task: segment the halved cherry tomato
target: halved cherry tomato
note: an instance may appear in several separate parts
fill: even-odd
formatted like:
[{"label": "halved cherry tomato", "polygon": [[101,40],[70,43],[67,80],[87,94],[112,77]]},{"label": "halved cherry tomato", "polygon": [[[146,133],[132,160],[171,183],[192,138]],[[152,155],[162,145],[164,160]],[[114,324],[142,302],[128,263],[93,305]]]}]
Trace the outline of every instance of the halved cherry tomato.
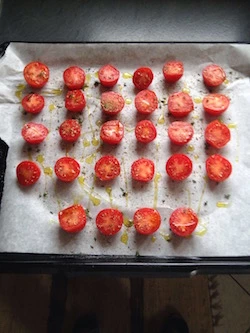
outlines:
[{"label": "halved cherry tomato", "polygon": [[184,67],[182,62],[178,61],[168,61],[170,62],[166,62],[163,67],[163,74],[167,82],[173,83],[178,81],[183,75],[184,71]]},{"label": "halved cherry tomato", "polygon": [[212,64],[205,67],[202,72],[204,82],[207,86],[214,87],[218,86],[224,82],[226,78],[226,75],[222,67],[219,66],[215,64]]},{"label": "halved cherry tomato", "polygon": [[144,114],[150,114],[156,110],[158,106],[158,100],[156,95],[153,91],[146,89],[141,91],[136,95],[135,100],[135,106],[138,112]]},{"label": "halved cherry tomato", "polygon": [[120,164],[117,158],[111,155],[107,155],[102,157],[96,162],[95,167],[95,173],[98,178],[103,181],[110,180],[111,180],[119,176],[120,172]]},{"label": "halved cherry tomato", "polygon": [[101,128],[100,135],[101,138],[103,142],[105,142],[109,144],[119,144],[123,138],[124,136],[124,127],[120,121],[116,120],[112,120],[104,123]]},{"label": "halved cherry tomato", "polygon": [[68,142],[74,142],[80,137],[81,133],[81,127],[79,123],[76,119],[67,119],[60,125],[59,130],[60,135],[62,139]]},{"label": "halved cherry tomato", "polygon": [[117,83],[120,76],[120,73],[118,69],[113,66],[109,64],[107,65],[105,65],[99,69],[98,74],[99,79],[101,84],[106,87],[112,87]]},{"label": "halved cherry tomato", "polygon": [[140,90],[147,89],[153,80],[154,75],[153,74],[152,70],[148,67],[140,67],[134,72],[133,77],[133,82],[136,88]]},{"label": "halved cherry tomato", "polygon": [[181,121],[176,121],[172,123],[171,123],[168,129],[168,134],[171,141],[175,144],[179,145],[183,145],[187,143],[192,139],[194,132],[193,127],[190,123]]},{"label": "halved cherry tomato", "polygon": [[139,181],[147,182],[153,179],[155,168],[153,161],[150,160],[145,158],[142,158],[138,160],[134,161],[131,167],[131,174],[133,179]]},{"label": "halved cherry tomato", "polygon": [[108,208],[109,209],[104,209],[100,211],[96,217],[96,224],[98,229],[101,233],[105,235],[110,236],[114,235],[119,232],[122,227],[123,223],[123,215],[120,211],[116,209]]},{"label": "halved cherry tomato", "polygon": [[108,91],[101,94],[101,106],[104,113],[110,115],[116,115],[120,112],[121,112],[124,107],[125,103],[124,99],[121,94],[112,91]]},{"label": "halved cherry tomato", "polygon": [[192,99],[187,93],[182,92],[178,92],[169,96],[168,101],[168,108],[170,113],[175,117],[184,117],[188,115],[194,108],[194,105]]},{"label": "halved cherry tomato", "polygon": [[74,159],[69,157],[63,157],[59,159],[58,159],[54,167],[55,172],[57,177],[62,181],[66,182],[70,182],[76,179],[78,176],[80,172],[80,166],[78,162]]},{"label": "halved cherry tomato", "polygon": [[76,204],[62,210],[58,213],[59,222],[62,229],[67,232],[72,233],[78,232],[82,230],[85,227],[86,223],[86,214],[84,209],[80,204]]},{"label": "halved cherry tomato", "polygon": [[26,81],[31,87],[36,88],[42,88],[47,82],[49,78],[49,68],[44,64],[40,62],[32,62],[28,64],[27,64],[25,68],[24,69],[24,77]]},{"label": "halved cherry tomato", "polygon": [[173,154],[168,160],[166,164],[166,171],[170,178],[174,180],[181,181],[185,179],[191,174],[192,170],[192,162],[189,157],[183,154]]},{"label": "halved cherry tomato", "polygon": [[206,127],[205,134],[205,138],[208,144],[209,143],[212,147],[219,148],[217,149],[224,147],[230,140],[231,136],[229,128],[224,124],[216,120],[212,122]]},{"label": "halved cherry tomato", "polygon": [[155,127],[153,123],[149,120],[143,120],[139,122],[138,122],[135,128],[135,135],[138,141],[144,143],[148,143],[152,141],[156,138],[157,132]]},{"label": "halved cherry tomato", "polygon": [[84,108],[86,106],[86,102],[85,97],[82,91],[83,90],[70,90],[72,91],[68,91],[65,100],[65,105],[66,109],[72,112],[81,112]]},{"label": "halved cherry tomato", "polygon": [[206,161],[206,168],[207,174],[210,179],[215,181],[217,182],[221,182],[227,179],[231,174],[232,170],[232,166],[230,162],[224,157],[218,154],[214,154],[209,157]]},{"label": "halved cherry tomato", "polygon": [[73,90],[82,89],[84,85],[86,76],[85,73],[85,71],[81,68],[77,66],[71,66],[64,71],[63,76],[64,82],[68,89]]},{"label": "halved cherry tomato", "polygon": [[144,235],[149,235],[157,231],[160,226],[161,222],[161,217],[158,211],[154,209],[150,208],[139,208],[135,213],[133,219],[134,225],[137,232]]},{"label": "halved cherry tomato", "polygon": [[230,101],[228,97],[222,94],[214,93],[212,94],[210,94],[204,97],[202,102],[203,104],[204,110],[208,113],[212,115],[218,116],[219,115],[226,111],[229,105]]},{"label": "halved cherry tomato", "polygon": [[23,98],[21,103],[25,111],[31,113],[36,114],[40,112],[44,107],[45,102],[44,101],[44,97],[38,94],[32,93],[30,93]]},{"label": "halved cherry tomato", "polygon": [[40,177],[41,173],[39,166],[35,163],[31,161],[23,161],[17,166],[16,171],[16,173],[18,181],[20,185],[27,186],[32,185],[36,183]]},{"label": "halved cherry tomato", "polygon": [[26,123],[23,127],[21,133],[25,141],[31,144],[37,144],[41,143],[45,139],[48,134],[49,131],[48,130],[43,124],[32,122],[28,122],[30,123]]},{"label": "halved cherry tomato", "polygon": [[177,235],[183,237],[190,236],[195,229],[198,223],[198,217],[194,211],[190,208],[185,207],[181,207],[173,211],[173,212],[170,217],[169,221],[171,230]]}]

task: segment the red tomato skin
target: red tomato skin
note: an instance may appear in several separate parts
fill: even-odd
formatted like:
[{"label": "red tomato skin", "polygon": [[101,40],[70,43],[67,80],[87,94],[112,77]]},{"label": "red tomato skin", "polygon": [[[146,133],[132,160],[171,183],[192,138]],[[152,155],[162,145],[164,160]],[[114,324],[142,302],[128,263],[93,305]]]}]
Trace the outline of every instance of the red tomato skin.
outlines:
[{"label": "red tomato skin", "polygon": [[154,77],[152,70],[148,67],[140,67],[134,72],[133,77],[132,79],[134,84],[137,89],[142,90],[147,89],[152,82]]},{"label": "red tomato skin", "polygon": [[155,232],[159,229],[161,222],[161,217],[159,213],[156,209],[150,208],[148,208],[144,207],[146,208],[141,208],[137,210],[134,214],[133,220],[134,222],[134,226],[136,230],[139,234],[145,235],[149,235]]},{"label": "red tomato skin", "polygon": [[[32,62],[26,65],[23,72],[26,82],[33,88],[41,88],[48,82],[49,78],[49,68],[44,64],[40,62],[36,61],[37,62]],[[34,76],[34,72],[35,70],[36,74]]]},{"label": "red tomato skin", "polygon": [[124,127],[120,121],[116,120],[112,120],[104,123],[101,128],[100,135],[101,140],[106,143],[111,144],[119,144],[122,140],[124,136]]},{"label": "red tomato skin", "polygon": [[103,112],[108,115],[112,115],[110,116],[116,115],[121,112],[124,107],[125,103],[124,99],[121,94],[112,91],[108,91],[101,94],[101,107]]},{"label": "red tomato skin", "polygon": [[68,90],[65,100],[65,106],[68,111],[75,112],[80,112],[85,108],[86,104],[86,102],[84,94],[82,91],[83,90],[70,90],[69,92]]},{"label": "red tomato skin", "polygon": [[145,90],[142,90],[136,95],[135,100],[135,106],[138,112],[145,115],[153,113],[158,107],[158,100],[156,94],[152,91],[147,89],[143,89]]},{"label": "red tomato skin", "polygon": [[213,147],[219,149],[223,147],[230,141],[231,135],[229,128],[224,124],[223,124],[217,120],[214,121],[208,124],[205,130],[205,136],[206,142],[212,146]]},{"label": "red tomato skin", "polygon": [[157,132],[156,128],[153,123],[149,120],[143,120],[139,122],[138,122],[135,128],[135,135],[137,140],[142,143],[149,143],[153,141],[156,137],[157,136]]},{"label": "red tomato skin", "polygon": [[184,71],[184,67],[182,62],[178,61],[169,61],[165,63],[163,67],[163,74],[166,81],[170,83],[174,83],[178,81],[183,75]]},{"label": "red tomato skin", "polygon": [[24,186],[28,186],[32,185],[36,183],[40,177],[41,173],[41,171],[38,165],[35,163],[31,161],[21,161],[16,168],[16,173],[17,179],[20,185]]},{"label": "red tomato skin", "polygon": [[[166,164],[166,171],[169,177],[173,180],[177,181],[181,181],[187,178],[192,172],[192,162],[189,157],[183,154],[173,154],[168,160]],[[175,174],[175,170],[177,165],[181,165],[183,166],[183,170],[179,171],[179,173],[177,174]],[[185,171],[184,169],[185,167]]]},{"label": "red tomato skin", "polygon": [[197,226],[198,222],[198,217],[194,211],[190,208],[184,207],[180,207],[173,211],[170,217],[169,221],[170,227],[173,233],[181,237],[185,237],[191,235]]},{"label": "red tomato skin", "polygon": [[43,96],[39,94],[32,93],[27,95],[23,98],[21,103],[24,110],[27,112],[34,114],[41,112],[44,107],[45,102]]},{"label": "red tomato skin", "polygon": [[[192,99],[187,93],[181,92],[176,92],[178,93],[174,93],[168,97],[168,108],[170,113],[175,117],[184,117],[188,115],[194,109],[194,105]],[[180,105],[181,102],[181,107]]]},{"label": "red tomato skin", "polygon": [[108,208],[109,209],[104,209],[100,211],[96,217],[96,225],[99,231],[103,234],[107,236],[112,236],[116,234],[121,230],[123,223],[123,215],[120,211],[116,209]]},{"label": "red tomato skin", "polygon": [[106,87],[111,87],[115,86],[119,79],[120,75],[120,71],[112,65],[108,64],[103,66],[99,69],[98,74],[99,80],[102,85]]},{"label": "red tomato skin", "polygon": [[49,132],[47,128],[42,124],[31,122],[27,123],[23,126],[21,133],[25,141],[31,144],[38,144],[44,141],[47,136]]},{"label": "red tomato skin", "polygon": [[80,172],[80,166],[78,162],[74,159],[70,157],[63,157],[59,159],[58,159],[54,167],[54,169],[55,173],[58,178],[59,179],[64,182],[70,182],[76,179],[78,176]]},{"label": "red tomato skin", "polygon": [[[221,115],[224,112],[228,109],[230,102],[229,98],[223,94],[213,93],[214,94],[210,94],[204,97],[202,102],[204,110],[209,114],[215,116]],[[213,105],[211,105],[212,101],[215,100],[215,102],[217,98],[218,100],[218,104],[217,106]]]},{"label": "red tomato skin", "polygon": [[168,128],[168,135],[170,139],[174,144],[179,145],[184,145],[189,142],[192,138],[194,133],[193,127],[190,123],[181,121],[176,121],[172,123],[171,123],[169,127]]},{"label": "red tomato skin", "polygon": [[85,73],[85,71],[81,68],[77,66],[72,66],[70,67],[69,67],[64,71],[63,76],[64,82],[68,89],[71,90],[75,90],[82,89],[84,85],[86,76]]},{"label": "red tomato skin", "polygon": [[85,211],[83,207],[79,204],[75,204],[62,210],[58,213],[58,217],[60,225],[61,228],[65,231],[69,233],[75,233],[80,231],[84,229],[87,220]]},{"label": "red tomato skin", "polygon": [[216,87],[223,83],[225,81],[226,77],[226,75],[222,67],[219,66],[215,64],[212,64],[207,66],[203,69],[202,74],[205,85],[209,86],[210,87]]},{"label": "red tomato skin", "polygon": [[114,179],[120,175],[120,164],[117,158],[111,155],[105,155],[98,160],[95,165],[95,173],[98,178],[102,181],[106,181]]},{"label": "red tomato skin", "polygon": [[207,174],[209,178],[210,179],[217,182],[222,182],[226,180],[231,175],[232,171],[232,167],[231,163],[227,159],[222,156],[218,154],[214,154],[207,158],[206,163],[206,168]]},{"label": "red tomato skin", "polygon": [[148,182],[152,180],[154,176],[155,170],[154,162],[148,159],[142,158],[141,159],[134,161],[131,167],[131,174],[133,179],[137,181]]},{"label": "red tomato skin", "polygon": [[67,142],[73,142],[77,141],[81,134],[81,129],[80,125],[78,121],[74,119],[67,119],[60,125],[59,129],[59,133],[62,139]]}]

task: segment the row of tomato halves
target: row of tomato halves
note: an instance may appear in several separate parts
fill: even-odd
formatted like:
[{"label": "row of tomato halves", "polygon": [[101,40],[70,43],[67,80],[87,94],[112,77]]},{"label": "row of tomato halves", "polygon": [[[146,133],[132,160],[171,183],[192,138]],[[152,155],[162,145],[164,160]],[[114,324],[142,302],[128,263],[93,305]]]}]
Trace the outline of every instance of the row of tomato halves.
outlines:
[{"label": "row of tomato halves", "polygon": [[[133,82],[136,88],[142,90],[135,96],[135,107],[141,114],[150,114],[158,108],[158,100],[156,94],[148,88],[153,79],[153,71],[148,67],[140,67],[133,73]],[[81,89],[84,85],[85,79],[85,71],[75,65],[66,69],[63,74],[65,84],[69,90],[65,100],[65,107],[72,112],[81,112],[86,105],[85,97]],[[189,208],[182,207],[174,211],[170,218],[170,226],[173,232],[181,236],[185,236],[193,232],[198,222],[196,214]],[[63,229],[70,232],[82,230],[86,223],[86,215],[82,206],[74,205],[59,212],[59,222]],[[150,234],[159,228],[161,219],[159,214],[155,209],[147,208],[137,210],[134,216],[134,224],[137,231],[143,234]],[[166,163],[166,171],[172,180],[184,180],[192,173],[192,161],[185,154],[173,154]],[[107,235],[111,235],[119,231],[122,225],[122,215],[118,210],[106,209],[98,213],[96,220],[98,230]],[[24,68],[24,78],[32,88],[42,88],[49,79],[49,70],[47,66],[39,62],[31,62]],[[206,167],[209,178],[216,181],[222,181],[230,176],[232,169],[231,164],[222,156],[217,154],[209,157],[206,162]],[[168,97],[168,111],[174,116],[179,118],[188,115],[194,108],[192,99],[187,93],[177,92]],[[96,176],[103,181],[113,179],[120,174],[120,164],[116,157],[110,155],[101,157],[96,163],[95,168]],[[209,124],[205,132],[207,142],[217,148],[223,147],[230,139],[230,132],[227,126],[216,120]],[[77,161],[69,157],[62,157],[56,163],[54,169],[58,178],[66,182],[75,180],[80,172],[80,166]],[[18,165],[16,170],[19,183],[25,186],[35,184],[41,175],[40,168],[32,161],[23,161]],[[169,126],[168,133],[172,142],[181,145],[190,141],[193,135],[193,127],[190,123],[178,121],[173,123]],[[123,97],[118,93],[108,90],[101,95],[101,107],[104,113],[111,115],[116,115],[122,111],[125,103]],[[131,174],[133,179],[146,182],[152,180],[154,175],[154,162],[143,158],[134,162],[131,167]],[[213,115],[218,115],[226,111],[229,105],[229,100],[224,94],[210,94],[203,99],[203,105],[206,112]],[[103,124],[101,131],[101,139],[105,142],[116,144],[122,140],[124,133],[123,125],[117,120],[112,120]],[[22,130],[23,138],[30,143],[37,143],[42,142],[49,132],[43,124],[27,123]],[[224,70],[218,65],[213,64],[205,67],[202,73],[205,84],[211,87],[215,87],[223,83],[226,77]],[[143,120],[137,124],[135,131],[136,138],[143,143],[151,142],[156,136],[156,128],[150,120]],[[81,131],[79,123],[73,119],[69,119],[61,124],[59,131],[62,138],[67,141],[74,142],[79,138]],[[99,70],[98,74],[100,83],[106,87],[112,87],[118,82],[120,73],[114,66],[106,65]],[[163,66],[163,73],[166,81],[172,83],[177,81],[182,77],[184,70],[183,64],[178,61],[170,61]],[[44,98],[38,94],[29,94],[23,98],[22,105],[27,112],[36,113],[41,112],[44,106]]]}]

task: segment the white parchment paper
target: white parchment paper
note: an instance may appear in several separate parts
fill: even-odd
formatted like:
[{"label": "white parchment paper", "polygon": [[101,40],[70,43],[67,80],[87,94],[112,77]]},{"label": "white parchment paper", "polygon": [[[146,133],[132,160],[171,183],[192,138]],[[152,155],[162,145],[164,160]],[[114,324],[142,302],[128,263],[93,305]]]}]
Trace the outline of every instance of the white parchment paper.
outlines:
[{"label": "white parchment paper", "polygon": [[[12,252],[134,255],[137,251],[142,255],[171,256],[237,256],[250,254],[250,223],[248,215],[250,208],[250,188],[249,184],[250,168],[250,134],[249,130],[250,94],[250,45],[202,44],[29,44],[14,43],[9,46],[5,54],[0,60],[0,136],[10,147],[8,155],[0,219],[0,251]],[[230,126],[232,139],[220,152],[233,164],[233,173],[228,180],[220,184],[208,181],[205,176],[205,159],[217,150],[205,149],[204,130],[207,124],[215,118],[205,115],[200,101],[210,91],[204,86],[201,75],[202,70],[208,63],[217,63],[225,69],[228,79],[215,91],[225,93],[231,100],[230,108],[219,118]],[[125,136],[121,144],[116,147],[102,144],[99,139],[100,124],[109,118],[103,115],[100,106],[100,96],[103,89],[98,83],[97,72],[101,65],[111,63],[121,71],[120,80],[113,90],[121,93],[126,101],[125,109],[116,117],[125,125]],[[144,118],[136,113],[134,105],[135,92],[130,74],[139,66],[151,66],[155,76],[150,88],[155,91],[159,99],[159,108],[149,117],[157,127],[158,134],[155,141],[147,145],[138,144],[133,133],[137,121]],[[100,209],[115,206],[123,212],[125,221],[132,219],[136,209],[142,207],[156,207],[162,216],[161,228],[152,236],[144,237],[136,234],[134,227],[123,226],[122,230],[114,237],[104,237],[96,229],[95,218]],[[168,116],[167,99],[169,94],[182,90],[188,92],[194,100],[195,110],[185,119],[193,123],[195,134],[191,142],[182,148],[171,145],[167,133],[167,126],[174,119]],[[50,79],[47,85],[39,91],[46,99],[45,109],[38,115],[24,114],[19,98],[32,91],[23,80],[23,69],[26,64],[39,59],[50,67]],[[68,113],[64,106],[65,89],[62,78],[63,71],[70,65],[78,65],[86,71],[87,78],[84,90],[87,100],[87,106],[81,114],[75,115]],[[168,220],[172,211],[181,206],[191,206],[199,214],[199,226],[191,237],[183,239],[173,236],[169,229]],[[68,235],[60,229],[57,216],[58,211],[69,206],[76,202],[80,203],[88,210],[88,220],[85,229],[76,235]],[[193,161],[193,174],[183,182],[172,182],[165,173],[166,160],[175,152],[187,153]],[[93,175],[94,165],[97,159],[108,153],[117,156],[121,164],[121,175],[114,181],[105,183],[95,180]],[[50,174],[57,159],[66,155],[77,158],[81,166],[81,177],[69,185],[58,181],[54,173]],[[22,188],[17,184],[15,171],[17,164],[24,159],[31,159],[39,163],[43,172],[37,184],[28,188]],[[143,185],[132,181],[130,175],[131,162],[141,157],[151,158],[155,161],[157,175],[154,181]],[[21,128],[28,121],[42,122],[51,131],[43,144],[31,146],[25,143],[21,135]],[[60,138],[57,128],[66,118],[77,117],[82,125],[82,137],[74,144],[64,144]],[[165,60],[178,59],[184,62],[185,72],[181,80],[173,85],[166,84],[161,73]]]}]

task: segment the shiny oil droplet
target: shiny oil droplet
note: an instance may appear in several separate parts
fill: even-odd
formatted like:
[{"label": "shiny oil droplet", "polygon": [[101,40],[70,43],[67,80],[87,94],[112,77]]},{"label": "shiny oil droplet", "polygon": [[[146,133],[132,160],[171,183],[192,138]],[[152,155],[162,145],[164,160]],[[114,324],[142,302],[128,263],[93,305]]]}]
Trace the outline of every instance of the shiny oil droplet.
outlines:
[{"label": "shiny oil droplet", "polygon": [[184,87],[182,90],[182,92],[189,94],[190,93],[190,89],[188,87]]},{"label": "shiny oil droplet", "polygon": [[164,115],[162,115],[158,118],[157,123],[161,125],[165,123],[165,120]]},{"label": "shiny oil droplet", "polygon": [[231,203],[227,202],[218,201],[216,204],[217,207],[220,208],[227,208],[231,205],[229,204]]},{"label": "shiny oil droplet", "polygon": [[197,160],[199,159],[199,155],[194,155],[194,159]]},{"label": "shiny oil droplet", "polygon": [[37,154],[36,160],[38,163],[43,164],[44,160],[44,156],[40,154],[38,156]]},{"label": "shiny oil droplet", "polygon": [[128,228],[132,227],[133,225],[133,220],[130,219],[125,216],[123,220],[123,224]]},{"label": "shiny oil droplet", "polygon": [[134,76],[130,73],[126,72],[122,74],[122,77],[125,79],[129,79],[133,77]]},{"label": "shiny oil droplet", "polygon": [[87,73],[86,76],[86,81],[84,81],[88,84],[90,82],[91,78],[91,74],[89,73]]},{"label": "shiny oil droplet", "polygon": [[191,117],[194,119],[199,120],[200,119],[199,115],[196,115]]},{"label": "shiny oil droplet", "polygon": [[100,141],[96,138],[94,136],[91,142],[93,146],[98,146]]},{"label": "shiny oil droplet", "polygon": [[44,174],[51,177],[53,176],[53,169],[50,167],[44,167],[43,171],[44,169]]},{"label": "shiny oil droplet", "polygon": [[87,157],[86,156],[85,162],[89,164],[92,164],[95,158],[96,154],[94,154],[96,153],[92,154]]},{"label": "shiny oil droplet", "polygon": [[126,104],[128,105],[132,103],[132,99],[128,98],[126,98],[125,101]]},{"label": "shiny oil droplet", "polygon": [[113,197],[112,194],[112,188],[110,187],[106,187],[105,190],[109,196],[109,198],[111,206],[112,206]]},{"label": "shiny oil droplet", "polygon": [[89,147],[91,145],[90,140],[89,142],[86,138],[83,142],[83,146],[85,147]]},{"label": "shiny oil droplet", "polygon": [[126,128],[124,129],[128,132],[132,132],[136,129],[134,128],[124,127]]},{"label": "shiny oil droplet", "polygon": [[100,120],[98,120],[94,123],[99,127],[101,127],[102,123],[102,121]]},{"label": "shiny oil droplet", "polygon": [[231,123],[227,124],[228,128],[234,129],[237,128],[237,123]]},{"label": "shiny oil droplet", "polygon": [[53,94],[57,96],[60,96],[62,93],[62,89],[53,89],[51,90],[52,94]]},{"label": "shiny oil droplet", "polygon": [[198,228],[201,229],[196,231],[195,230],[194,235],[200,236],[204,236],[207,232],[207,230],[208,230],[206,225],[202,224],[199,223],[199,224]]},{"label": "shiny oil droplet", "polygon": [[229,84],[229,80],[227,79],[225,79],[224,84]]},{"label": "shiny oil droplet", "polygon": [[127,245],[128,241],[128,233],[125,231],[121,236],[120,241],[126,245]]},{"label": "shiny oil droplet", "polygon": [[196,104],[198,104],[202,103],[202,98],[200,97],[194,97],[193,99]]},{"label": "shiny oil droplet", "polygon": [[186,148],[187,152],[193,152],[195,148],[194,147],[193,145],[188,145]]},{"label": "shiny oil droplet", "polygon": [[92,202],[94,206],[96,206],[100,205],[101,201],[100,199],[96,197],[91,194],[89,196],[90,201]]},{"label": "shiny oil droplet", "polygon": [[171,239],[171,235],[169,234],[160,233],[160,234],[166,241],[170,241]]},{"label": "shiny oil droplet", "polygon": [[82,186],[84,185],[84,180],[85,180],[83,176],[79,176],[77,179],[79,184]]},{"label": "shiny oil droplet", "polygon": [[98,72],[97,70],[94,74],[94,77],[96,78],[100,77],[98,76]]},{"label": "shiny oil droplet", "polygon": [[154,243],[156,241],[156,237],[154,236],[151,237],[151,242]]},{"label": "shiny oil droplet", "polygon": [[24,84],[20,84],[18,85],[17,86],[17,90],[15,91],[15,95],[21,102],[23,95],[23,90],[24,90],[26,86]]},{"label": "shiny oil droplet", "polygon": [[158,192],[159,180],[161,179],[161,175],[160,173],[156,173],[156,174],[154,178],[154,198],[153,207],[156,208],[157,208],[158,196]]}]

